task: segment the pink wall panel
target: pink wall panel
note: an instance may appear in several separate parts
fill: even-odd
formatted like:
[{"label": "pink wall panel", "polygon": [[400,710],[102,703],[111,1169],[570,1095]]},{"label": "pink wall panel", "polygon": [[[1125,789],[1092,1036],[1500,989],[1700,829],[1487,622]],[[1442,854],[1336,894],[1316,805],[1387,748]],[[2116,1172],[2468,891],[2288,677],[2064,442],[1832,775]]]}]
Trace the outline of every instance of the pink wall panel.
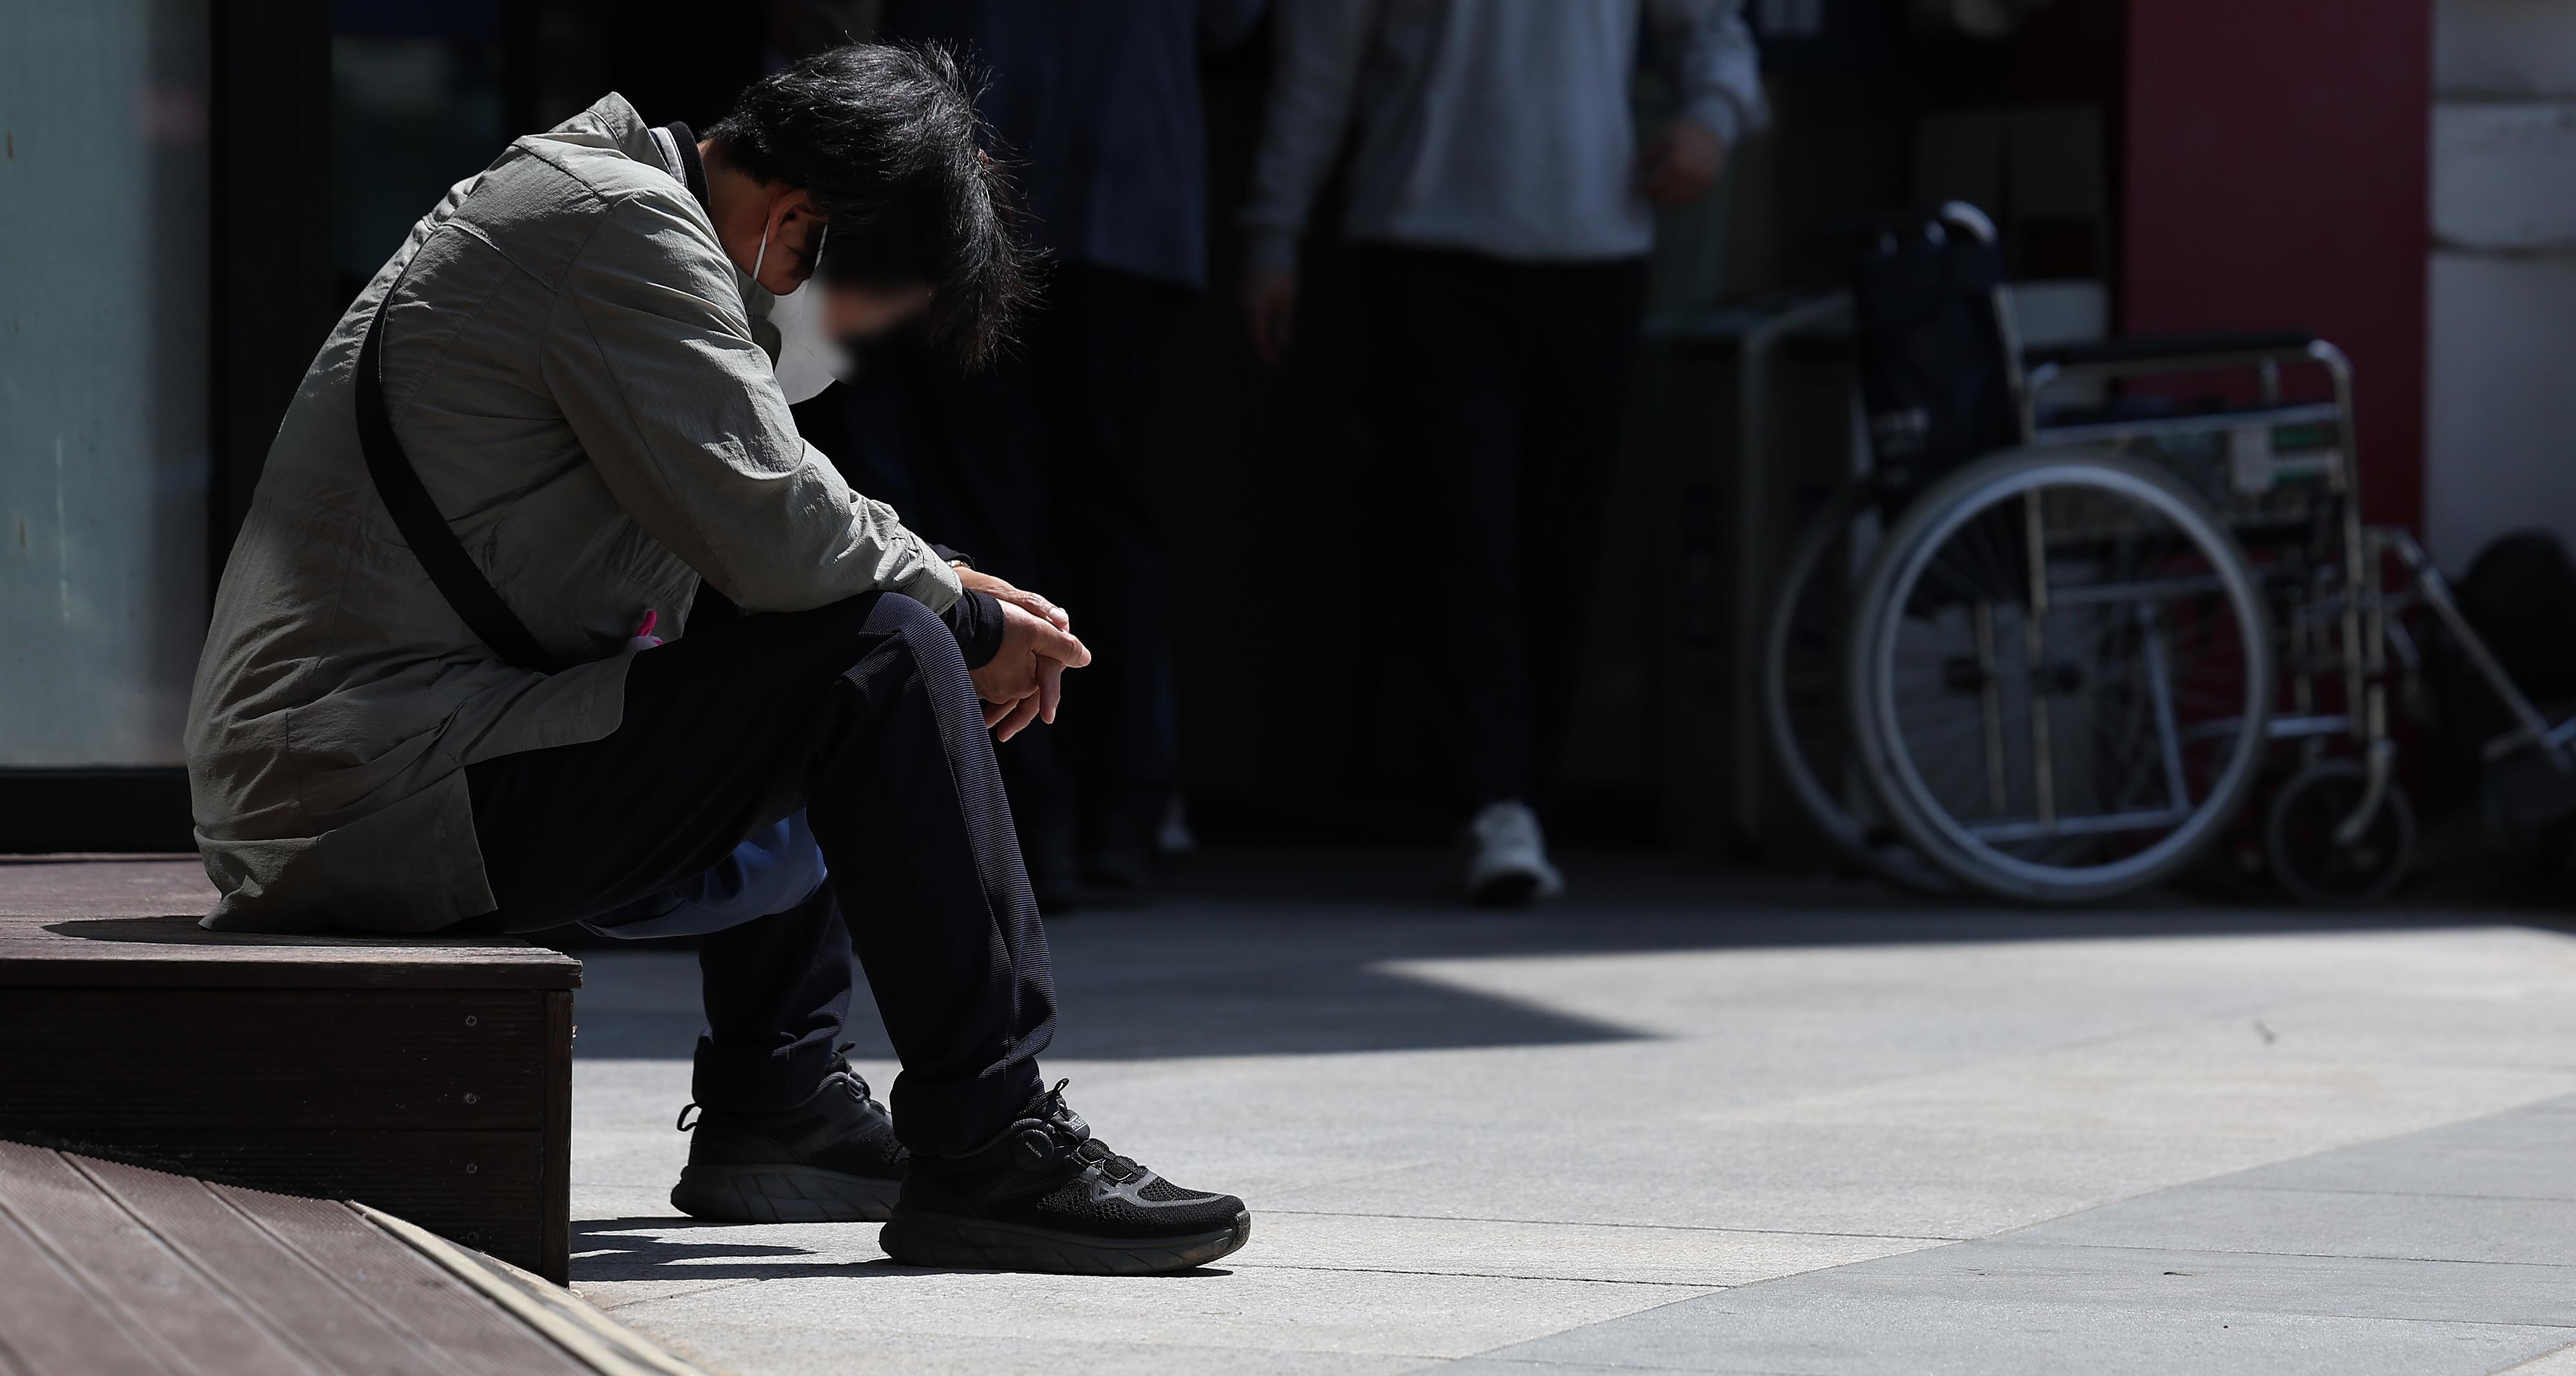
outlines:
[{"label": "pink wall panel", "polygon": [[2366,511],[2372,519],[2417,524],[2421,514],[2432,0],[2130,0],[2120,309],[2126,333],[2296,327],[2314,329],[2349,352],[2356,370]]}]

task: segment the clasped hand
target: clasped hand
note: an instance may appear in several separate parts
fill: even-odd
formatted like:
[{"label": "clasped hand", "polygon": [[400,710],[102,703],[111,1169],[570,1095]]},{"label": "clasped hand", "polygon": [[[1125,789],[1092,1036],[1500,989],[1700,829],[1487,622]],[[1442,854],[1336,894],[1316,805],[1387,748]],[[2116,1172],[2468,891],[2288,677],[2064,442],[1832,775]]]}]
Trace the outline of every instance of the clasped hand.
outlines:
[{"label": "clasped hand", "polygon": [[1054,722],[1060,698],[1063,670],[1089,664],[1090,652],[1069,630],[1069,614],[1045,598],[962,564],[957,570],[967,591],[990,594],[1000,603],[1004,619],[1002,644],[990,661],[970,673],[989,729],[1006,742],[1033,721]]}]

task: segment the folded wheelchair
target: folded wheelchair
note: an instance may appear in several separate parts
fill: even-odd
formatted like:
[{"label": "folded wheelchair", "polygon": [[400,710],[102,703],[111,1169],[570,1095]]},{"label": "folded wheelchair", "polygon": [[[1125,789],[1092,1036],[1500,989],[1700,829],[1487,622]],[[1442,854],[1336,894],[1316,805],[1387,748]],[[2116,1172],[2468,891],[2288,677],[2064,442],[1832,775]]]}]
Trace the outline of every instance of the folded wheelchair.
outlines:
[{"label": "folded wheelchair", "polygon": [[[2312,904],[2369,903],[2403,879],[2415,841],[2414,811],[2396,779],[2390,711],[2421,663],[2409,616],[2436,616],[2518,723],[2489,753],[2537,749],[2561,772],[2576,768],[2576,718],[2553,726],[2514,687],[2463,619],[2428,556],[2406,532],[2361,524],[2350,365],[2329,341],[2293,333],[2160,338],[2023,350],[1991,223],[1973,207],[1958,203],[1870,224],[1853,290],[1863,470],[1809,519],[1788,552],[1763,644],[1761,703],[1782,774],[1807,813],[1837,847],[1884,878],[1912,888],[2048,904],[2103,900],[2169,879],[2228,836],[2260,854],[2255,870],[2284,893]],[[2178,388],[2219,400],[2175,402]]]}]

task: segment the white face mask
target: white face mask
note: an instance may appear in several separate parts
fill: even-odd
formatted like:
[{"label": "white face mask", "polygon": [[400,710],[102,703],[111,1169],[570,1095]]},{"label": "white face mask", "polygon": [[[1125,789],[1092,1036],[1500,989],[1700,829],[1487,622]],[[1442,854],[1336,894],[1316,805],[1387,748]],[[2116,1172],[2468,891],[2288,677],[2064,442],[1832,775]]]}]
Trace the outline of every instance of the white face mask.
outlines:
[{"label": "white face mask", "polygon": [[808,400],[856,371],[844,348],[823,331],[823,289],[813,286],[810,279],[792,292],[775,298],[767,318],[779,330],[780,342],[774,369],[781,390],[791,404]]},{"label": "white face mask", "polygon": [[[809,277],[790,292],[775,297],[767,318],[779,332],[780,346],[773,368],[780,388],[791,405],[808,400],[855,372],[847,351],[824,331],[823,291]],[[755,260],[754,280],[765,255],[768,236],[764,233],[761,249]],[[825,225],[815,248],[818,260],[829,233]]]}]

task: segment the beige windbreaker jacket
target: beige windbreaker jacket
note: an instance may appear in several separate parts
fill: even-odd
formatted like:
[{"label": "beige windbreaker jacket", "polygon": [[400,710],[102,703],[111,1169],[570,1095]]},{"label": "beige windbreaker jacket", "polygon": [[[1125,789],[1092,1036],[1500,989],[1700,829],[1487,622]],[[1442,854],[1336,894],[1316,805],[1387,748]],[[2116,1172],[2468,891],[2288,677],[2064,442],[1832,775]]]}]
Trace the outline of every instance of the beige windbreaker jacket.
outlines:
[{"label": "beige windbreaker jacket", "polygon": [[[697,200],[668,169],[636,110],[614,93],[552,131],[521,139],[419,221],[323,344],[282,423],[223,577],[192,695],[186,745],[197,838],[220,898],[207,927],[264,930],[428,931],[492,910],[462,767],[497,755],[601,739],[620,724],[628,638],[648,607],[680,629],[703,575],[749,611],[803,610],[874,589],[901,591],[943,612],[961,595],[955,573],[887,507],[854,493],[826,458],[802,443],[753,327],[772,299],[732,266]],[[548,677],[501,662],[456,616],[399,536],[364,467],[354,419],[354,364],[372,315],[390,290],[382,370],[391,425],[436,504],[512,610],[568,669]]]}]

